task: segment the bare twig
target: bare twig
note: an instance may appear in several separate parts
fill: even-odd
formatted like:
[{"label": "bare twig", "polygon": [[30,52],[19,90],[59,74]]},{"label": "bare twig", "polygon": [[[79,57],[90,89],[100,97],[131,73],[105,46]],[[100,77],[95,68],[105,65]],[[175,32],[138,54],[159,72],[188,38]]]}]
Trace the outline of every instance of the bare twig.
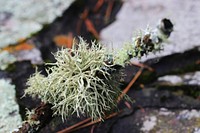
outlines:
[{"label": "bare twig", "polygon": [[83,124],[88,122],[91,121],[91,118],[88,118],[80,122],[65,129],[58,132],[56,133],[66,133],[70,131],[71,130],[72,130],[77,127],[83,125]]},{"label": "bare twig", "polygon": [[108,5],[105,16],[105,23],[108,23],[110,18],[113,7],[114,3],[114,1],[112,0],[107,1],[109,2]]},{"label": "bare twig", "polygon": [[145,64],[141,63],[131,62],[131,64],[139,67],[145,68],[150,71],[153,72],[155,70],[153,68]]},{"label": "bare twig", "polygon": [[93,125],[91,129],[90,133],[94,133],[94,128],[95,130],[96,125]]},{"label": "bare twig", "polygon": [[97,12],[102,6],[104,2],[104,0],[98,0],[98,1],[95,6],[93,10],[95,12]]},{"label": "bare twig", "polygon": [[141,74],[143,70],[143,68],[139,68],[141,69],[139,70],[131,81],[132,82],[129,82],[128,86],[124,89],[121,95],[119,96],[118,101],[119,102],[124,95],[129,91],[131,87],[139,77]]},{"label": "bare twig", "polygon": [[[97,119],[99,120],[92,121],[83,125],[73,129],[71,131],[67,132],[64,133],[67,133],[81,129],[89,126],[93,125],[102,121],[102,119]],[[121,111],[113,113],[106,117],[105,116],[105,120],[108,119],[112,118],[112,117],[116,116],[122,112],[122,109]]]},{"label": "bare twig", "polygon": [[93,34],[96,39],[99,39],[100,38],[99,34],[95,28],[94,25],[91,20],[87,18],[86,20],[85,18],[85,23],[87,30]]}]

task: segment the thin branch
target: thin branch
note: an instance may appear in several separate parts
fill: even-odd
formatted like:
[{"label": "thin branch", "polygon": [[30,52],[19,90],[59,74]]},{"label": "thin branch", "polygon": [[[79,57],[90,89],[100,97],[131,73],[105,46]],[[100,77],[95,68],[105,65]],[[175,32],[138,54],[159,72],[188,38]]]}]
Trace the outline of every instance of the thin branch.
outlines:
[{"label": "thin branch", "polygon": [[[90,118],[87,119],[82,121],[63,130],[56,133],[67,133],[83,128],[90,126],[97,123],[101,121],[101,119],[95,120],[97,121],[92,121],[88,123],[86,123],[92,119]],[[136,74],[129,84],[128,85],[123,91],[119,98],[118,99],[118,103],[124,95],[125,94],[129,91],[131,87],[139,77],[141,74],[143,70],[143,68],[141,68]],[[106,117],[105,119],[108,119],[113,117],[117,115],[123,111],[119,111],[121,112],[116,112]],[[131,108],[130,105],[129,106],[126,102],[125,104],[126,104],[128,108]],[[85,123],[87,124],[84,124]]]},{"label": "thin branch", "polygon": [[[71,131],[67,132],[62,132],[65,133],[69,133],[73,131],[79,130],[80,129],[93,125],[102,121],[102,119],[97,119],[99,120],[92,121],[88,123],[73,129]],[[111,114],[105,118],[106,119],[104,120],[109,119],[113,117],[116,116],[122,112],[122,110],[118,111],[120,112],[116,112]]]},{"label": "thin branch", "polygon": [[65,129],[58,132],[56,133],[65,133],[70,131],[71,130],[72,130],[77,127],[84,124],[85,123],[89,122],[90,120],[91,122],[91,118],[88,118],[80,122]]},{"label": "thin branch", "polygon": [[139,67],[145,68],[151,72],[155,71],[154,70],[153,68],[145,64],[141,63],[131,62],[131,64]]},{"label": "thin branch", "polygon": [[143,68],[139,68],[141,69],[139,70],[131,81],[132,82],[129,82],[128,86],[124,89],[121,95],[119,96],[118,101],[119,102],[124,95],[129,91],[131,87],[139,77],[141,74],[143,70]]}]

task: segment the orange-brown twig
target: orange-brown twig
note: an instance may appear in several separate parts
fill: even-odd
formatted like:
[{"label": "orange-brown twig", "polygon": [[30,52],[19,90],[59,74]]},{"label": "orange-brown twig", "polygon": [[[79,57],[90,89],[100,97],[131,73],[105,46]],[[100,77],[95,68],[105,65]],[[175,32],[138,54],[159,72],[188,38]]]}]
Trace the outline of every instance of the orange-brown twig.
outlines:
[{"label": "orange-brown twig", "polygon": [[147,65],[141,63],[131,62],[131,64],[136,66],[145,68],[152,72],[155,70],[151,67]]},{"label": "orange-brown twig", "polygon": [[88,16],[89,11],[87,7],[80,16],[80,18],[84,20],[84,18],[85,20]]},{"label": "orange-brown twig", "polygon": [[[88,118],[88,119],[82,121],[74,125],[56,133],[69,133],[73,131],[75,131],[79,129],[87,127],[102,121],[102,119],[98,119],[94,121],[90,121],[91,120],[91,118]],[[117,115],[123,111],[115,112],[115,113],[110,114],[109,116],[105,117],[105,120],[113,117]],[[86,123],[86,122],[90,121],[89,123]],[[84,124],[85,122],[86,124]],[[84,124],[84,125],[83,124]]]},{"label": "orange-brown twig", "polygon": [[97,12],[102,6],[104,2],[104,0],[98,0],[98,1],[95,6],[93,10],[95,12]]},{"label": "orange-brown twig", "polygon": [[93,125],[91,129],[90,133],[94,133],[94,128],[95,130],[96,125]]},{"label": "orange-brown twig", "polygon": [[119,102],[124,95],[129,91],[131,87],[139,77],[141,74],[143,70],[143,68],[139,68],[141,69],[139,70],[131,81],[132,82],[129,82],[128,86],[124,89],[121,95],[119,96],[118,101]]},{"label": "orange-brown twig", "polygon": [[132,109],[131,108],[130,102],[129,104],[126,100],[124,103],[127,107],[128,109]]},{"label": "orange-brown twig", "polygon": [[106,11],[105,18],[105,22],[108,23],[110,18],[111,14],[113,8],[114,2],[113,0],[109,0],[108,6]]},{"label": "orange-brown twig", "polygon": [[83,12],[82,14],[81,12],[80,18],[77,23],[76,31],[78,35],[79,33],[80,35],[81,25],[82,27],[83,20],[85,20],[88,16],[89,11],[87,7]]},{"label": "orange-brown twig", "polygon": [[92,22],[88,17],[89,10],[86,8],[80,16],[80,19],[77,24],[77,30],[76,28],[77,33],[80,33],[80,31],[83,21],[85,22],[86,27],[89,32],[93,34],[96,39],[100,39],[99,34],[95,28],[94,24]]},{"label": "orange-brown twig", "polygon": [[[78,130],[82,128],[83,128],[93,125],[102,121],[102,119],[97,119],[99,120],[92,121],[88,123],[73,129],[71,131],[67,132],[64,133],[67,133]],[[106,117],[105,116],[105,120],[113,117],[121,113],[123,111],[121,110],[118,112],[113,113]]]},{"label": "orange-brown twig", "polygon": [[92,33],[96,39],[97,39],[101,38],[99,37],[99,33],[98,33],[90,19],[86,18],[88,19],[85,19],[85,23],[88,31]]},{"label": "orange-brown twig", "polygon": [[89,122],[90,120],[91,122],[91,118],[88,118],[80,122],[65,129],[61,131],[57,132],[58,133],[66,133],[71,131],[69,130],[72,130],[77,127],[84,124],[85,123]]}]

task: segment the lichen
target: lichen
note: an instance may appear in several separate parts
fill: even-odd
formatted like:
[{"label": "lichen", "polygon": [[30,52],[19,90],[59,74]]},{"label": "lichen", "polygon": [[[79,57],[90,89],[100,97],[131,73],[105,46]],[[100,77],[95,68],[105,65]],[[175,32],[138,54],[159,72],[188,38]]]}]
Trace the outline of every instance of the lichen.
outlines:
[{"label": "lichen", "polygon": [[[92,117],[92,119],[103,118],[107,112],[117,107],[117,99],[121,92],[119,88],[119,83],[118,79],[111,74],[116,71],[112,66],[105,63],[106,57],[106,49],[98,43],[93,42],[91,48],[88,48],[89,44],[82,39],[81,38],[79,44],[74,44],[72,49],[65,48],[58,51],[55,55],[56,63],[47,63],[48,66],[52,66],[46,69],[48,76],[46,77],[37,72],[31,77],[29,79],[27,83],[28,87],[25,91],[25,93],[34,96],[39,96],[43,102],[47,102],[52,104],[53,106],[54,115],[62,115],[63,120],[74,114],[78,116],[81,114]],[[117,76],[120,77],[120,75]]]},{"label": "lichen", "polygon": [[0,50],[0,70],[5,70],[9,65],[10,64],[14,63],[16,60],[16,58],[11,54],[10,54],[6,51],[1,52]]},{"label": "lichen", "polygon": [[13,44],[17,43],[19,39],[23,38],[27,38],[31,36],[33,34],[41,30],[45,24],[49,24],[55,20],[55,18],[60,17],[63,13],[75,0],[41,0],[43,1],[37,0],[28,0],[30,1],[24,0],[17,1],[15,0],[1,0],[0,3],[0,17],[1,15],[0,24],[0,38],[1,42],[0,43],[0,48],[2,48],[9,45],[9,44]]},{"label": "lichen", "polygon": [[163,42],[166,42],[168,38],[173,30],[173,25],[170,20],[165,18],[160,21],[159,22],[158,26],[154,29],[153,30],[149,28],[143,31],[141,31],[132,38],[132,42],[125,44],[123,48],[119,50],[115,56],[115,64],[118,64],[124,66],[132,57],[139,58],[139,60],[142,56],[147,55],[151,52],[153,52],[154,53],[163,49]]},{"label": "lichen", "polygon": [[39,127],[35,125],[39,125],[40,123],[40,121],[38,120],[33,120],[32,116],[33,117],[34,114],[35,116],[35,109],[31,110],[26,109],[26,112],[27,120],[23,122],[26,123],[27,122],[31,125],[29,126],[36,127],[38,128],[34,130],[37,130]]},{"label": "lichen", "polygon": [[117,108],[117,100],[122,93],[119,87],[120,82],[124,75],[122,71],[124,66],[130,58],[135,57],[139,58],[144,55],[146,55],[150,52],[154,52],[160,50],[162,45],[160,44],[168,38],[173,29],[173,24],[167,19],[163,19],[158,27],[156,31],[147,30],[145,34],[141,34],[133,39],[133,43],[127,44],[116,54],[107,51],[102,45],[98,43],[92,42],[90,49],[89,44],[81,38],[77,44],[75,41],[72,48],[63,48],[54,54],[56,61],[55,63],[45,63],[49,66],[46,70],[47,76],[42,75],[38,70],[32,77],[30,77],[27,83],[28,88],[25,90],[25,94],[31,95],[32,97],[38,96],[43,102],[52,104],[52,110],[54,111],[54,115],[61,115],[63,120],[75,114],[78,116],[83,115],[91,117],[94,120],[99,118],[103,120],[104,116],[112,111],[112,110]]},{"label": "lichen", "polygon": [[21,117],[19,113],[19,107],[15,100],[16,99],[15,94],[15,85],[10,84],[10,82],[9,81],[4,79],[0,79],[0,132],[3,133],[10,132],[16,128],[21,125],[22,122]]}]

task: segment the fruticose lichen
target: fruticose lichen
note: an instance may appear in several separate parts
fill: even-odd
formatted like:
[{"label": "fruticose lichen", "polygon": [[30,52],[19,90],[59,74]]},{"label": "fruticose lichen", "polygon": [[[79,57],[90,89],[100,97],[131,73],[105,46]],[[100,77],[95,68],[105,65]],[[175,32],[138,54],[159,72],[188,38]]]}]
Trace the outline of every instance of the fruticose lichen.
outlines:
[{"label": "fruticose lichen", "polygon": [[144,55],[146,55],[150,52],[154,52],[161,49],[161,43],[167,39],[173,30],[173,24],[167,19],[163,19],[155,30],[147,30],[144,34],[140,34],[134,38],[132,43],[125,45],[124,48],[115,54],[111,52],[109,53],[101,44],[92,42],[90,49],[88,44],[81,37],[79,43],[74,43],[72,49],[67,48],[59,50],[55,55],[56,63],[46,63],[50,67],[46,68],[47,76],[42,75],[40,72],[36,72],[32,77],[30,77],[27,83],[28,87],[25,91],[25,94],[28,94],[32,96],[39,96],[43,102],[52,104],[52,108],[54,112],[54,115],[61,115],[63,119],[65,119],[75,114],[78,116],[83,115],[90,116],[93,120],[98,118],[103,119],[106,114],[117,108],[117,104],[118,98],[122,93],[119,87],[122,76],[123,78],[122,69],[124,65],[133,57],[139,58]]},{"label": "fruticose lichen", "polygon": [[142,31],[140,31],[137,35],[132,38],[132,42],[130,43],[125,44],[123,48],[119,50],[115,56],[115,64],[118,64],[124,66],[127,61],[134,57],[139,58],[140,58],[145,55],[147,55],[151,52],[153,52],[154,53],[163,49],[163,42],[166,42],[168,38],[173,30],[173,25],[170,20],[165,18],[165,19],[160,20],[157,26],[157,28],[153,29],[147,28],[146,30]]},{"label": "fruticose lichen", "polygon": [[112,74],[115,70],[112,66],[105,63],[106,56],[106,49],[99,44],[92,43],[92,45],[89,49],[89,44],[82,39],[81,38],[79,43],[74,45],[72,49],[67,49],[69,48],[59,50],[55,55],[56,63],[46,63],[51,66],[47,70],[48,76],[46,77],[37,72],[28,80],[27,84],[29,87],[24,92],[33,96],[37,95],[41,98],[43,102],[47,102],[52,104],[53,106],[54,115],[59,114],[64,119],[74,114],[78,115],[83,114],[89,116],[94,119],[103,118],[106,113],[107,112],[117,107],[117,99],[121,92],[119,88],[119,81]]}]

